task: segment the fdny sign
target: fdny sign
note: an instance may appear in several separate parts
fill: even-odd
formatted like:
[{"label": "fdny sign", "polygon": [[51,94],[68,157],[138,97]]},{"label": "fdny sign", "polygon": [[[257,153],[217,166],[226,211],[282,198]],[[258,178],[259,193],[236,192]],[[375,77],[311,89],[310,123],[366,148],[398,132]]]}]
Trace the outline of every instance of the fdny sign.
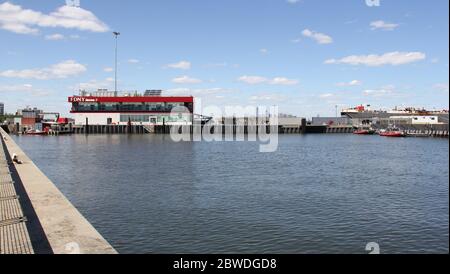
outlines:
[{"label": "fdny sign", "polygon": [[69,101],[70,103],[85,102],[98,102],[98,99],[94,98],[78,97],[69,97]]}]

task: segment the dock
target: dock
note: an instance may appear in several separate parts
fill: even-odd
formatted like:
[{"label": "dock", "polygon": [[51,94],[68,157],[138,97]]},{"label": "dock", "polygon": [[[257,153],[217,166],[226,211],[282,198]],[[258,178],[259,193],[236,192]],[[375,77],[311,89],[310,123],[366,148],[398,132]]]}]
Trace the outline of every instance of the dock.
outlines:
[{"label": "dock", "polygon": [[[20,148],[4,130],[0,128],[1,143],[0,148],[0,254],[116,254],[117,252],[81,214]],[[17,155],[17,159],[22,163],[13,162],[13,155]]]},{"label": "dock", "polygon": [[4,151],[3,144],[0,150],[0,254],[33,254],[34,252],[26,225],[26,218],[19,200],[20,198],[15,188],[15,183],[12,178],[9,167],[9,162]]}]

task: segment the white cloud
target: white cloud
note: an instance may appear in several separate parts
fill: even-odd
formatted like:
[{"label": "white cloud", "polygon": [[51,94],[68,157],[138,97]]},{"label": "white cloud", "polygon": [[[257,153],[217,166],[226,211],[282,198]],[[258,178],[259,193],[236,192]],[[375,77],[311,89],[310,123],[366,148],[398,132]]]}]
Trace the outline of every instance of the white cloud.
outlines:
[{"label": "white cloud", "polygon": [[163,91],[165,95],[170,96],[194,96],[198,99],[201,98],[203,103],[207,104],[217,104],[219,100],[222,104],[226,100],[233,100],[234,96],[232,96],[236,94],[240,91],[236,89],[214,87],[216,88],[203,88],[193,89],[184,87],[182,88],[176,88]]},{"label": "white cloud", "polygon": [[208,68],[223,68],[228,66],[228,63],[224,62],[220,63],[211,63],[203,65],[203,67]]},{"label": "white cloud", "polygon": [[395,30],[399,25],[399,24],[392,23],[388,23],[384,21],[380,20],[376,21],[374,21],[370,23],[370,25],[372,30],[377,30],[379,29],[389,31]]},{"label": "white cloud", "polygon": [[39,33],[39,30],[34,28],[31,28],[25,25],[20,24],[10,23],[9,23],[4,22],[0,24],[0,27],[1,29],[16,33],[21,34],[31,34],[35,35]]},{"label": "white cloud", "polygon": [[296,85],[300,82],[299,81],[295,79],[291,79],[284,77],[276,77],[272,79],[264,78],[266,77],[256,76],[249,76],[245,75],[238,78],[237,81],[253,85],[260,84],[282,85]]},{"label": "white cloud", "polygon": [[286,77],[276,77],[270,81],[270,84],[275,85],[296,85],[300,82],[298,80],[285,78]]},{"label": "white cloud", "polygon": [[53,34],[51,35],[46,35],[45,38],[47,40],[55,40],[53,41],[60,40],[64,40],[65,38],[65,36],[61,34]]},{"label": "white cloud", "polygon": [[0,85],[0,93],[5,92],[3,93],[8,93],[25,92],[30,94],[33,96],[44,96],[49,94],[51,93],[47,91],[49,90],[44,90],[41,88],[35,88],[33,85],[29,84],[19,84],[17,85]]},{"label": "white cloud", "polygon": [[286,1],[290,4],[296,4],[302,1],[300,0],[288,0]]},{"label": "white cloud", "polygon": [[447,83],[437,83],[439,84],[435,84],[433,87],[434,89],[445,92],[449,92],[449,84]]},{"label": "white cloud", "polygon": [[32,79],[42,80],[68,78],[66,77],[75,76],[80,74],[86,71],[87,69],[84,65],[80,64],[73,60],[67,60],[51,66],[50,67],[33,69],[17,70],[9,70],[0,72],[1,77],[13,78]]},{"label": "white cloud", "polygon": [[176,78],[175,77],[172,81],[173,83],[182,84],[197,84],[202,83],[202,80],[194,78],[193,78],[186,76],[181,76]]},{"label": "white cloud", "polygon": [[262,55],[266,55],[269,54],[269,50],[264,48],[263,48],[259,50]]},{"label": "white cloud", "polygon": [[76,29],[84,31],[99,32],[105,32],[109,30],[108,26],[100,20],[91,12],[78,7],[66,6],[62,6],[55,11],[49,14],[44,14],[40,12],[29,9],[23,9],[21,6],[13,4],[9,2],[0,4],[0,28],[12,32],[22,34],[39,34],[39,28],[58,28]]},{"label": "white cloud", "polygon": [[362,82],[358,80],[353,80],[349,82],[341,82],[336,84],[336,86],[343,87],[354,86],[358,86],[362,84]]},{"label": "white cloud", "polygon": [[235,92],[237,91],[233,89],[219,88],[213,88],[197,89],[181,88],[178,88],[174,89],[164,90],[166,91],[164,92],[172,96],[184,96],[195,95],[199,96],[212,95],[222,96],[223,98],[223,94],[232,93],[230,92]]},{"label": "white cloud", "polygon": [[367,96],[378,97],[389,95],[393,93],[393,90],[387,89],[368,89],[363,91],[363,94]]},{"label": "white cloud", "polygon": [[260,84],[265,83],[269,80],[268,79],[263,77],[257,76],[249,76],[245,75],[238,78],[238,81],[241,82],[254,85],[255,84]]},{"label": "white cloud", "polygon": [[115,70],[113,68],[109,67],[105,67],[104,70],[106,72],[112,72]]},{"label": "white cloud", "polygon": [[284,101],[288,98],[287,97],[280,94],[273,93],[270,93],[266,94],[260,94],[254,95],[249,98],[252,101],[262,101],[279,102]]},{"label": "white cloud", "polygon": [[57,33],[53,34],[50,34],[45,36],[45,39],[48,40],[54,41],[67,40],[75,40],[80,39],[80,36],[78,35],[73,35],[65,36],[61,34]]},{"label": "white cloud", "polygon": [[382,97],[395,95],[396,92],[395,91],[396,87],[393,85],[386,85],[378,89],[367,89],[363,91],[363,93],[365,96],[378,97]]},{"label": "white cloud", "polygon": [[335,95],[331,93],[327,93],[319,95],[319,98],[324,99],[328,99],[334,97]]},{"label": "white cloud", "polygon": [[33,90],[33,86],[30,84],[25,84],[21,85],[4,85],[0,86],[0,92],[18,92],[27,91],[31,91]]},{"label": "white cloud", "polygon": [[112,89],[112,83],[114,82],[114,78],[106,78],[105,80],[99,81],[95,79],[93,79],[88,82],[79,83],[76,87],[70,87],[70,89],[78,89],[90,91],[96,91],[99,89]]},{"label": "white cloud", "polygon": [[132,64],[136,64],[141,62],[137,59],[130,59],[129,58],[128,63]]},{"label": "white cloud", "polygon": [[381,55],[372,54],[370,55],[356,55],[348,56],[338,60],[336,59],[330,59],[325,61],[325,64],[344,64],[357,65],[376,66],[391,65],[395,66],[400,65],[416,62],[426,59],[426,55],[421,52],[392,52]]},{"label": "white cloud", "polygon": [[329,44],[333,43],[333,38],[325,34],[309,30],[310,29],[306,29],[302,31],[302,35],[306,37],[310,38],[314,40],[319,44]]},{"label": "white cloud", "polygon": [[189,70],[191,67],[191,63],[187,61],[179,61],[181,62],[166,65],[166,68],[177,69],[185,70]]}]

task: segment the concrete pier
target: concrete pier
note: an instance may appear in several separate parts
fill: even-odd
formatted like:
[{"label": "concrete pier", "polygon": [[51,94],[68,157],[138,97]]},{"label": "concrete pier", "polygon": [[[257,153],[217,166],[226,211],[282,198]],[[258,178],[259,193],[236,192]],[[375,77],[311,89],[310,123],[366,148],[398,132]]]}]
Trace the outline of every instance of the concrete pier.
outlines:
[{"label": "concrete pier", "polygon": [[355,129],[352,125],[335,125],[337,126],[332,125],[327,127],[327,133],[338,134],[336,133],[347,134],[352,133],[356,130]]},{"label": "concrete pier", "polygon": [[[115,250],[80,213],[17,145],[4,130],[0,129],[1,140],[0,155],[0,254],[117,254]],[[15,153],[22,164],[12,163],[12,158]]]},{"label": "concrete pier", "polygon": [[0,254],[33,254],[34,252],[26,225],[26,218],[20,203],[20,197],[17,193],[15,186],[15,183],[12,178],[9,167],[9,162],[3,148],[3,144],[1,144],[0,151]]}]

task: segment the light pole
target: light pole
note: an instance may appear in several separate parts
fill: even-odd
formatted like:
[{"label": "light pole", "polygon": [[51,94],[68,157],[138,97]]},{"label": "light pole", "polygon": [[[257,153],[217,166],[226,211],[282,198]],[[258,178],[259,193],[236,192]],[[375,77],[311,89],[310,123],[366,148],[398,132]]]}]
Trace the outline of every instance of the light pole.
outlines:
[{"label": "light pole", "polygon": [[115,37],[115,93],[116,95],[118,90],[117,85],[117,55],[118,41],[118,37],[120,34],[120,32],[113,32],[113,33]]}]

